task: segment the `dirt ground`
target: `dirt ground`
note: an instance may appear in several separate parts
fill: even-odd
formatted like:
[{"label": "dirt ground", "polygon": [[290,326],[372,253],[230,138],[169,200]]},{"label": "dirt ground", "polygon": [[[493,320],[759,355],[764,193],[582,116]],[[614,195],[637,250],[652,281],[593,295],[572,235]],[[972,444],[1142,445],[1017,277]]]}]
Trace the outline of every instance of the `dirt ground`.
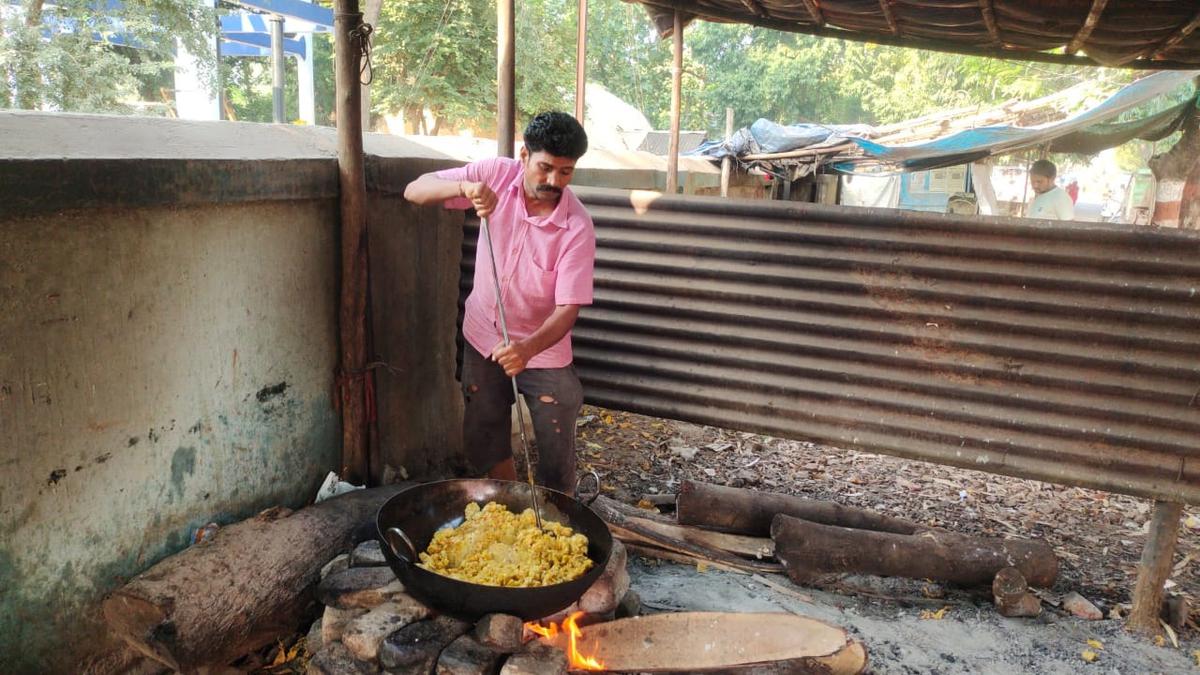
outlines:
[{"label": "dirt ground", "polygon": [[[1075,590],[1096,604],[1107,617],[1126,613],[1150,512],[1147,500],[830,447],[803,441],[774,438],[585,406],[579,422],[579,468],[599,472],[607,495],[634,504],[644,495],[673,493],[684,479],[832,500],[967,534],[1045,538],[1061,559],[1059,582],[1042,596],[1048,610],[1037,620],[1004,619],[996,614],[985,595],[946,590],[944,605],[919,584],[866,578],[846,578],[825,589],[796,589],[814,597],[814,603],[799,603],[801,612],[856,628],[870,649],[875,673],[955,672],[1081,672],[1085,669],[1124,673],[1200,671],[1200,656],[1193,655],[1200,633],[1193,614],[1179,638],[1178,650],[1167,641],[1164,647],[1124,634],[1119,620],[1084,622],[1052,606],[1064,594]],[[748,583],[741,575],[710,572],[705,584],[683,583],[698,572],[684,565],[642,563],[636,566],[635,583],[662,612],[672,608],[717,609],[723,600],[711,597],[716,578],[733,604],[774,603],[775,611],[797,609],[796,599]],[[1169,591],[1186,596],[1194,608],[1200,593],[1200,515],[1191,507],[1185,513]],[[1085,663],[1079,655],[1089,637],[1108,644],[1095,663]],[[939,609],[933,605],[951,606],[941,619],[920,619],[920,612]]]}]

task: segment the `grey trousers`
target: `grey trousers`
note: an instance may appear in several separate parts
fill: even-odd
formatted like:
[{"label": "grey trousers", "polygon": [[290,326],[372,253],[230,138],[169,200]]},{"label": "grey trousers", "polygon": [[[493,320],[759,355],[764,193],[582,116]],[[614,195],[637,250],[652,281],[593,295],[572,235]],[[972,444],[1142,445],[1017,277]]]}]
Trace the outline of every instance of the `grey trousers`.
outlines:
[{"label": "grey trousers", "polygon": [[[536,482],[574,496],[576,479],[576,420],[582,406],[582,388],[572,365],[560,368],[528,369],[517,375],[517,385],[531,413],[539,457],[536,468]],[[464,424],[464,442],[466,456],[474,471],[482,474],[512,456],[511,406],[515,403],[511,382],[500,365],[483,356],[470,343],[464,343],[462,382],[465,403]]]}]

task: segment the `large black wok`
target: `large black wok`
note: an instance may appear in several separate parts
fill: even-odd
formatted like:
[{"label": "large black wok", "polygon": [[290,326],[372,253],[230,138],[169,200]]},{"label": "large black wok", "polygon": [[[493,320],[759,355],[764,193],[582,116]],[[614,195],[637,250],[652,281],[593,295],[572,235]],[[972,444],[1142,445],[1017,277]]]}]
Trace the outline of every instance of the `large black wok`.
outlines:
[{"label": "large black wok", "polygon": [[530,620],[543,618],[566,608],[596,581],[608,562],[612,547],[612,538],[605,522],[582,503],[561,492],[542,487],[536,487],[543,520],[565,524],[589,538],[588,555],[595,563],[589,571],[575,580],[549,586],[529,588],[511,588],[473,584],[433,573],[417,566],[417,553],[424,551],[437,530],[458,525],[463,521],[465,506],[471,502],[486,503],[494,500],[517,514],[530,506],[530,487],[527,483],[479,479],[475,480],[450,480],[414,486],[392,497],[381,507],[377,517],[378,534],[385,557],[408,593],[431,608],[445,614],[472,621],[490,613],[504,613]]}]

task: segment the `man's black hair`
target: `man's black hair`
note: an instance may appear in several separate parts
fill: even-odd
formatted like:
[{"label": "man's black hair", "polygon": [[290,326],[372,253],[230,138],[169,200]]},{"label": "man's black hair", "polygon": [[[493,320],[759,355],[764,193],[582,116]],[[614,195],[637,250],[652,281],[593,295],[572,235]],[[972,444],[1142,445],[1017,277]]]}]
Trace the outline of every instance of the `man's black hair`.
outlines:
[{"label": "man's black hair", "polygon": [[1045,159],[1041,159],[1034,162],[1030,169],[1030,174],[1041,176],[1052,179],[1056,178],[1057,172],[1056,165],[1050,161]]},{"label": "man's black hair", "polygon": [[577,159],[587,151],[588,141],[583,127],[574,117],[564,112],[551,111],[539,113],[531,120],[524,132],[524,144],[530,153],[544,151],[554,156]]}]

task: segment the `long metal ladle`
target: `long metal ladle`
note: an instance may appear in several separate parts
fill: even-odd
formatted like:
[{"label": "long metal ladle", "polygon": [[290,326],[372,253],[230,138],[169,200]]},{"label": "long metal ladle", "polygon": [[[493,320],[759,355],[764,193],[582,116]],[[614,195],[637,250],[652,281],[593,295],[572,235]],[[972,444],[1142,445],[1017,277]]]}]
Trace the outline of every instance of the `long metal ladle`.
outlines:
[{"label": "long metal ladle", "polygon": [[[515,376],[511,379],[514,395],[514,403],[517,407],[518,421],[526,468],[530,495],[537,526],[540,530],[544,530],[535,484],[533,467],[530,456],[530,448],[526,432],[523,409],[520,404],[521,396]],[[501,294],[501,289],[487,217],[482,217],[481,222],[481,235],[487,246],[492,273],[495,298],[504,345],[509,347],[510,341]]]}]

